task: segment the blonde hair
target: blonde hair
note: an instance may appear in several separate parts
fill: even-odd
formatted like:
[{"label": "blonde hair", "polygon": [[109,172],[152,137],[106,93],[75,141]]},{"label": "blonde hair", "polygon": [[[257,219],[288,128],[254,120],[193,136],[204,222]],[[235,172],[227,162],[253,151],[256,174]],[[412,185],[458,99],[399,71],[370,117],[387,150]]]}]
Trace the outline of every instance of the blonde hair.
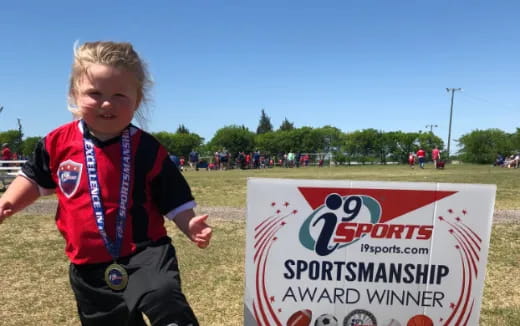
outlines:
[{"label": "blonde hair", "polygon": [[68,96],[69,110],[78,118],[78,113],[75,104],[75,97],[80,79],[85,75],[90,64],[102,64],[121,69],[134,73],[138,84],[137,95],[138,93],[138,110],[135,111],[136,119],[143,128],[146,124],[146,116],[142,109],[150,102],[148,94],[152,81],[146,67],[146,65],[141,59],[130,43],[122,42],[99,41],[95,42],[87,42],[80,45],[76,41],[74,45],[74,59],[70,79]]}]

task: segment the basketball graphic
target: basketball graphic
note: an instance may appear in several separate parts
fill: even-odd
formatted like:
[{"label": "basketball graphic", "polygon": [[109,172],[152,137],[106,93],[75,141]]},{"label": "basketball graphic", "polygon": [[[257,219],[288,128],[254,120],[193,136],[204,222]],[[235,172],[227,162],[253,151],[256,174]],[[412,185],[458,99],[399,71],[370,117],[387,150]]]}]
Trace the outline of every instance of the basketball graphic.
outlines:
[{"label": "basketball graphic", "polygon": [[433,322],[428,316],[424,315],[418,315],[411,317],[407,324],[407,326],[433,326]]},{"label": "basketball graphic", "polygon": [[312,311],[308,309],[304,309],[306,310],[301,310],[297,311],[291,315],[287,321],[287,326],[309,326],[311,322],[312,316]]},{"label": "basketball graphic", "polygon": [[391,318],[393,319],[386,320],[380,325],[382,326],[402,326],[400,322],[395,319]]}]

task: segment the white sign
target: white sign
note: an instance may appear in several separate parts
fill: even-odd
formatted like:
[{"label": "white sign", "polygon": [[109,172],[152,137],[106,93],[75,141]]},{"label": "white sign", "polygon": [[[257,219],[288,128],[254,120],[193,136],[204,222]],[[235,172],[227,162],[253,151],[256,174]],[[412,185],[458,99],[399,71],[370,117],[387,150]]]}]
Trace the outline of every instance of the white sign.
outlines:
[{"label": "white sign", "polygon": [[334,326],[389,326],[478,325],[491,228],[496,186],[490,185],[312,180],[264,179],[248,179],[247,207],[245,325]]}]

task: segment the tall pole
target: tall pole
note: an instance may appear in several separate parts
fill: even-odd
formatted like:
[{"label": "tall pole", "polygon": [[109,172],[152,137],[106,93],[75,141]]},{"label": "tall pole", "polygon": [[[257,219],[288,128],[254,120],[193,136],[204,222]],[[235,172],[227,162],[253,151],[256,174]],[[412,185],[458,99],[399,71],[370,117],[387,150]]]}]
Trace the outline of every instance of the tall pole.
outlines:
[{"label": "tall pole", "polygon": [[447,155],[446,159],[449,159],[450,153],[451,134],[452,122],[453,110],[454,96],[454,92],[457,91],[462,91],[462,89],[460,88],[446,88],[446,91],[452,93],[451,96],[450,116],[449,123],[448,145],[447,150]]},{"label": "tall pole", "polygon": [[438,127],[438,125],[434,124],[425,125],[427,126],[425,127],[430,129],[430,133],[434,132],[433,131],[433,127]]},{"label": "tall pole", "polygon": [[21,152],[22,140],[22,129],[21,118],[17,118],[18,123],[19,135],[19,139],[18,141],[19,143],[17,147],[17,153],[19,156]]}]

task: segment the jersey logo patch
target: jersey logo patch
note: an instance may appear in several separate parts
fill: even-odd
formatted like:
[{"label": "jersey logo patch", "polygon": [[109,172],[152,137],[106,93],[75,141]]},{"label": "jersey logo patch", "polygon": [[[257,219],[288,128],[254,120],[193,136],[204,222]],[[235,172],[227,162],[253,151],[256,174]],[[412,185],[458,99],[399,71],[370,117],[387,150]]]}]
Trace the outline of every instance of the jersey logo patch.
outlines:
[{"label": "jersey logo patch", "polygon": [[82,166],[84,166],[80,163],[75,162],[71,160],[68,160],[61,163],[58,168],[58,172],[59,186],[62,191],[67,198],[70,198],[76,191],[79,185],[81,178]]}]

